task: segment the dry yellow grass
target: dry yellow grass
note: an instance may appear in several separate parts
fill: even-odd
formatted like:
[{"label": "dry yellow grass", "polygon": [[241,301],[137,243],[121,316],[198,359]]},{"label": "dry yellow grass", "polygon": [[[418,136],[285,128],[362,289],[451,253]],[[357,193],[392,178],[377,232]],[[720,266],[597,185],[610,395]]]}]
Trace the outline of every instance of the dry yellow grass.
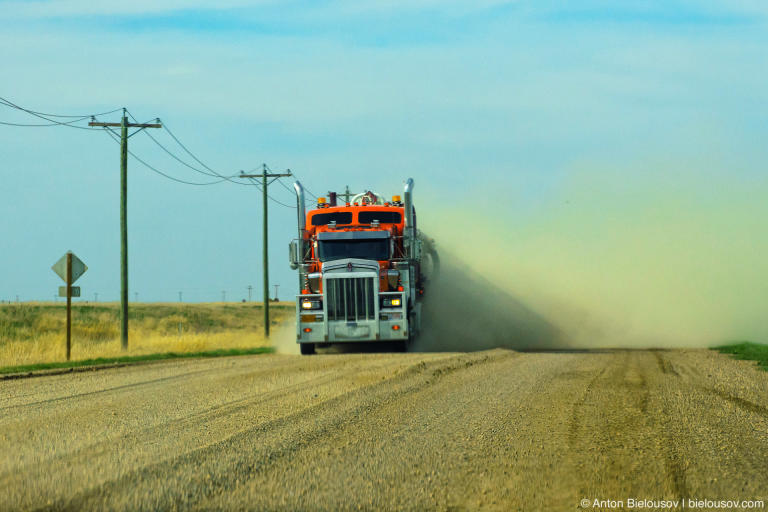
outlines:
[{"label": "dry yellow grass", "polygon": [[[172,352],[185,353],[224,349],[239,349],[269,346],[269,341],[263,337],[263,312],[260,304],[245,303],[167,304],[137,304],[131,306],[129,346],[128,351],[120,350],[118,304],[103,304],[79,305],[73,306],[72,347],[72,360]],[[45,303],[0,305],[0,367],[65,361],[65,309],[63,304]],[[272,329],[278,329],[293,321],[294,309],[293,303],[279,303],[270,306]]]}]

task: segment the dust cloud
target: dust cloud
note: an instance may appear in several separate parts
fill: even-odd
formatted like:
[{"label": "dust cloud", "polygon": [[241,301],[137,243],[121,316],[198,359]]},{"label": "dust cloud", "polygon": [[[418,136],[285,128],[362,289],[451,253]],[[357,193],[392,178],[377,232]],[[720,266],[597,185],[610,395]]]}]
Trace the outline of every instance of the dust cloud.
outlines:
[{"label": "dust cloud", "polygon": [[493,201],[467,203],[448,210],[439,204],[421,204],[421,226],[435,238],[441,255],[452,255],[440,276],[432,283],[425,299],[425,339],[415,348],[426,350],[473,350],[500,346],[527,348],[664,347],[701,347],[732,340],[768,341],[768,228],[768,182],[762,174],[732,176],[715,172],[680,173],[663,166],[657,171],[574,172],[556,194],[537,202],[527,199],[528,209],[515,206],[524,200],[512,192],[501,198],[499,190],[474,190],[471,197],[487,197]]},{"label": "dust cloud", "polygon": [[427,284],[424,304],[422,333],[413,346],[413,351],[466,351],[490,349],[499,347],[515,349],[560,348],[567,345],[558,328],[515,297],[511,292],[497,286],[473,270],[472,266],[465,263],[443,249],[441,255],[441,269],[439,275]]},{"label": "dust cloud", "polygon": [[294,355],[300,355],[300,349],[299,345],[296,341],[296,324],[294,319],[290,318],[280,324],[271,326],[270,341],[272,346],[277,354]]}]

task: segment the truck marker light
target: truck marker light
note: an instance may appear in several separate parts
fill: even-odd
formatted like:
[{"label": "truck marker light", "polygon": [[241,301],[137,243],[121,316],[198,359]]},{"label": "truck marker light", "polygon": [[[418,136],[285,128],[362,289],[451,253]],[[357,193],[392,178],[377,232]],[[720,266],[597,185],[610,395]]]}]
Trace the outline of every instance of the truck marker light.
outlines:
[{"label": "truck marker light", "polygon": [[401,306],[402,302],[400,298],[384,298],[381,305],[385,308],[390,307],[397,307]]},{"label": "truck marker light", "polygon": [[402,286],[398,286],[397,289],[397,291],[404,291],[404,287]]},{"label": "truck marker light", "polygon": [[392,329],[396,331],[400,329],[400,326],[398,325],[394,325],[393,324]]},{"label": "truck marker light", "polygon": [[305,327],[303,330],[303,332],[308,333],[312,331],[312,329],[308,327]]}]

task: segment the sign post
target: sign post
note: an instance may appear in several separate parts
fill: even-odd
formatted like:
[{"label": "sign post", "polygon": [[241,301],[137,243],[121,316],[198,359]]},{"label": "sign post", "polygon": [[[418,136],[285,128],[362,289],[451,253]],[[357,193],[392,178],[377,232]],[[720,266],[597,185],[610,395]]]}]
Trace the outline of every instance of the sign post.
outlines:
[{"label": "sign post", "polygon": [[[65,287],[60,287],[59,291],[60,295],[64,290],[66,298],[66,358],[69,362],[71,354],[71,298],[73,294],[73,289],[72,284],[87,270],[87,266],[76,256],[70,251],[69,251],[52,266],[52,270],[67,283]],[[73,287],[77,289],[76,297],[80,295],[79,287]]]}]

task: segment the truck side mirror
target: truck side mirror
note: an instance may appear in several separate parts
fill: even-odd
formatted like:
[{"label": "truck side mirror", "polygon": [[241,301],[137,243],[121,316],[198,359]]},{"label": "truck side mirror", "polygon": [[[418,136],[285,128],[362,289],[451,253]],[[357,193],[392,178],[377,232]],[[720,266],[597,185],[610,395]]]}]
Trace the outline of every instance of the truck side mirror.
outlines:
[{"label": "truck side mirror", "polygon": [[298,250],[298,245],[297,240],[292,240],[289,245],[289,255],[290,267],[294,270],[298,268],[299,259]]}]

